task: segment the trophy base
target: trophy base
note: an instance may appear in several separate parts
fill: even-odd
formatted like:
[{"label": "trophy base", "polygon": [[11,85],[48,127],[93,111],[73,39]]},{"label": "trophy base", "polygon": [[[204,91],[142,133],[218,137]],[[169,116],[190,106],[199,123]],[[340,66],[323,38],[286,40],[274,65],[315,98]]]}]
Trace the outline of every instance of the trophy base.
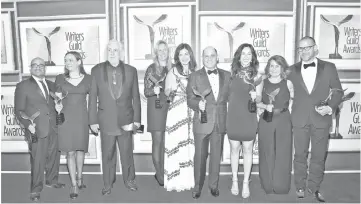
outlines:
[{"label": "trophy base", "polygon": [[48,66],[56,66],[56,64],[52,61],[45,61],[45,65]]},{"label": "trophy base", "polygon": [[146,60],[152,60],[153,58],[152,54],[146,54],[145,57]]},{"label": "trophy base", "polygon": [[342,135],[340,134],[335,135],[337,134],[335,133],[331,133],[329,136],[330,139],[343,139]]},{"label": "trophy base", "polygon": [[329,54],[329,59],[342,59],[342,56],[341,55],[337,53],[338,54],[332,53],[334,54]]}]

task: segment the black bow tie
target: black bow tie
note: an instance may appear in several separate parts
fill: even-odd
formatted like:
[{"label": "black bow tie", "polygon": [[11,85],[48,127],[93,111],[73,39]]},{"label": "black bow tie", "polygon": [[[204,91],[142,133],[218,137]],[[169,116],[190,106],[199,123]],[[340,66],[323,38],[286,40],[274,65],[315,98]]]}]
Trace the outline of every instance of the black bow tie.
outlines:
[{"label": "black bow tie", "polygon": [[315,65],[316,67],[315,62],[311,62],[313,63],[305,64],[303,65],[304,69],[307,69],[309,67],[315,67]]},{"label": "black bow tie", "polygon": [[213,69],[215,70],[209,70],[207,71],[208,75],[212,74],[212,73],[217,75],[218,73],[217,69]]}]

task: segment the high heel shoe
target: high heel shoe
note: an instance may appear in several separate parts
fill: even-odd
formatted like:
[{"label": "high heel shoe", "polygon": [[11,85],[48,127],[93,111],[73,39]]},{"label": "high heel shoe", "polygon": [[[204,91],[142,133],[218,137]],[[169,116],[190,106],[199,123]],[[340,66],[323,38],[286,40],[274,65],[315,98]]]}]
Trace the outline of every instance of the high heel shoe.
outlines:
[{"label": "high heel shoe", "polygon": [[238,180],[232,180],[232,184],[231,193],[236,196],[239,194]]},{"label": "high heel shoe", "polygon": [[245,199],[249,197],[250,197],[250,193],[249,186],[250,180],[246,181],[243,181],[242,193],[242,197]]},{"label": "high heel shoe", "polygon": [[70,198],[72,199],[76,199],[78,197],[79,189],[77,185],[73,186],[71,186],[70,189]]},{"label": "high heel shoe", "polygon": [[77,181],[78,188],[81,190],[85,188],[86,188],[86,186],[83,181],[83,178],[78,178]]}]

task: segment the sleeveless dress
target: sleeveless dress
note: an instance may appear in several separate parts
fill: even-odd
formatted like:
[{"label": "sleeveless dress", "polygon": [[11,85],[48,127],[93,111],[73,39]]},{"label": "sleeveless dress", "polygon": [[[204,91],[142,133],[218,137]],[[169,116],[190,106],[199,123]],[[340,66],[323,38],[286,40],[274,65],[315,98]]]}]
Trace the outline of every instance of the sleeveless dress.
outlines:
[{"label": "sleeveless dress", "polygon": [[175,76],[177,85],[176,94],[173,100],[170,104],[166,123],[165,142],[164,173],[165,173],[164,180],[164,187],[169,191],[175,190],[178,191],[189,190],[195,186],[194,177],[194,155],[195,151],[193,130],[192,125],[193,112],[187,105],[187,98],[186,94],[187,78],[179,74],[177,70],[174,67],[171,71]]},{"label": "sleeveless dress", "polygon": [[[154,76],[157,80],[162,79],[163,76],[166,76],[167,72],[167,67],[164,67],[162,72],[158,75],[156,74],[155,65],[154,63],[148,67],[145,74],[144,85],[144,94],[147,98],[147,130],[148,132],[157,131],[165,131],[167,116],[168,108],[169,104],[167,103],[167,99],[165,93],[164,95],[165,84],[165,80],[164,80],[159,84],[162,88],[158,98],[157,97],[154,93],[153,88],[154,88],[154,84],[149,78],[150,75]],[[155,108],[155,101],[159,98],[162,108],[158,109]]]},{"label": "sleeveless dress", "polygon": [[251,86],[243,81],[244,74],[240,74],[248,68],[242,68],[237,75],[233,76],[230,83],[228,111],[226,125],[228,138],[232,140],[241,141],[250,141],[255,139],[257,130],[258,123],[257,118],[257,114],[249,112],[248,107],[248,102],[250,98],[250,94],[249,93],[251,89]]},{"label": "sleeveless dress", "polygon": [[57,76],[55,83],[58,91],[68,92],[67,97],[63,101],[63,108],[61,112],[64,113],[65,120],[62,125],[58,125],[58,132],[59,150],[65,152],[81,150],[88,153],[89,133],[88,110],[87,99],[87,95],[90,91],[92,79],[90,75],[85,74],[81,82],[76,86],[72,85],[71,83],[66,80],[64,74]]},{"label": "sleeveless dress", "polygon": [[280,90],[272,104],[274,105],[274,109],[283,109],[284,111],[279,114],[274,114],[271,122],[266,122],[263,118],[263,114],[260,116],[258,138],[259,146],[259,174],[262,187],[266,193],[288,194],[291,186],[292,155],[292,132],[291,117],[288,108],[290,98],[290,94],[287,85],[287,81],[284,79],[278,83],[273,84],[267,79],[265,78],[262,95],[262,102],[265,104],[269,104],[269,96],[265,93],[270,93],[280,87]]}]

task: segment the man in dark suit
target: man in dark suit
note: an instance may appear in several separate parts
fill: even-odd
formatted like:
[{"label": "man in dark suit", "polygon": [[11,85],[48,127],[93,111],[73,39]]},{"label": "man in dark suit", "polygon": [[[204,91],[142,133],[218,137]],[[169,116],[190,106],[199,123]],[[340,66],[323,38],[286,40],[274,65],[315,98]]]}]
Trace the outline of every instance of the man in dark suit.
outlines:
[{"label": "man in dark suit", "polygon": [[[289,78],[292,82],[294,86],[294,99],[291,116],[292,120],[294,137],[294,146],[295,150],[294,157],[294,170],[296,193],[299,198],[305,197],[306,181],[308,175],[307,188],[308,192],[313,194],[318,201],[324,202],[324,199],[319,190],[324,174],[326,155],[328,147],[329,137],[329,129],[332,123],[332,114],[336,109],[340,103],[343,95],[343,91],[335,91],[331,98],[326,105],[318,107],[319,102],[326,99],[331,89],[335,89],[342,90],[341,84],[338,75],[337,70],[334,64],[315,58],[318,53],[318,49],[314,39],[307,36],[300,40],[298,49],[302,61],[295,64],[290,67],[290,73]],[[310,140],[311,140],[311,155],[309,167],[309,173],[307,176],[307,159]]]},{"label": "man in dark suit", "polygon": [[[217,68],[218,57],[216,49],[212,47],[208,47],[203,50],[203,68],[191,74],[189,80],[187,87],[187,102],[189,107],[194,110],[193,127],[195,146],[194,167],[195,185],[192,197],[196,199],[200,197],[205,178],[206,170],[206,163],[208,155],[208,147],[210,143],[209,177],[209,187],[212,195],[216,197],[219,195],[218,184],[220,168],[220,163],[224,136],[226,131],[227,104],[228,100],[228,90],[230,78],[230,73],[221,69]],[[201,101],[201,97],[195,95],[192,89],[193,87],[201,93],[207,89],[212,88],[211,93],[206,96],[205,101]],[[201,123],[200,116],[200,111],[203,111],[206,110],[207,116],[207,123]]]},{"label": "man in dark suit", "polygon": [[122,167],[122,173],[125,186],[132,191],[137,191],[137,186],[135,182],[135,172],[133,154],[132,134],[135,129],[139,128],[141,120],[141,110],[140,97],[138,85],[137,69],[121,61],[121,56],[124,55],[124,46],[115,40],[111,40],[108,44],[107,49],[107,61],[99,64],[92,68],[91,74],[93,78],[91,90],[89,97],[89,119],[92,131],[97,133],[100,127],[102,152],[102,164],[104,187],[101,194],[106,195],[111,193],[111,189],[116,179],[116,141],[118,144]]},{"label": "man in dark suit", "polygon": [[[24,80],[17,84],[15,92],[15,113],[17,118],[26,129],[25,136],[29,144],[31,168],[31,192],[30,197],[32,201],[38,201],[40,198],[40,193],[43,189],[44,171],[45,169],[45,186],[53,188],[64,188],[65,185],[58,182],[60,156],[60,152],[58,149],[58,145],[55,104],[53,100],[50,96],[49,92],[55,92],[55,83],[45,79],[46,68],[44,60],[40,58],[36,58],[31,61],[30,70],[32,76],[28,79]],[[33,124],[28,120],[21,117],[21,112],[25,113],[27,116],[31,116],[39,110],[40,114],[35,120]],[[31,133],[37,136],[37,141],[31,139]]]}]

